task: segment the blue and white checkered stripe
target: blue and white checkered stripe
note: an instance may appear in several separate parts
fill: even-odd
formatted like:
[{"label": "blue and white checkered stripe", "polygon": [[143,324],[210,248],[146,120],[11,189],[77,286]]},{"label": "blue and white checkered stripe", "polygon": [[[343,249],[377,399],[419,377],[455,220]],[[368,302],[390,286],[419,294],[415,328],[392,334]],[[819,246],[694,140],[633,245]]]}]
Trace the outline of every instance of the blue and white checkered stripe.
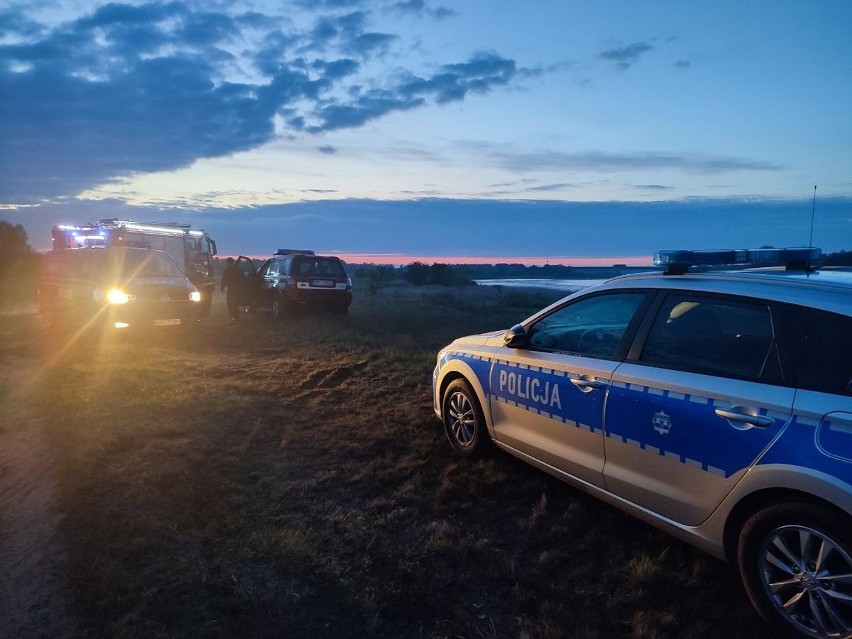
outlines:
[{"label": "blue and white checkered stripe", "polygon": [[[646,415],[633,414],[622,419],[608,407],[606,429],[603,424],[605,393],[599,392],[583,394],[571,384],[570,379],[579,377],[581,373],[524,364],[490,356],[454,351],[447,353],[447,358],[464,360],[474,371],[490,401],[500,403],[533,413],[591,433],[596,433],[622,443],[720,477],[727,477],[751,464],[760,450],[733,451],[696,437],[683,429],[696,420],[705,419],[718,420],[714,413],[717,408],[728,410],[733,406],[729,401],[637,384],[614,382],[610,385],[610,393],[620,396],[627,404],[651,407],[678,415],[679,433],[661,435],[654,432],[654,410]],[[525,376],[559,385],[561,405],[544,405],[529,398],[498,391],[495,379],[500,368]],[[767,415],[783,423],[789,416],[782,413],[762,410],[761,414]],[[625,395],[644,395],[644,399],[635,397],[626,400]],[[760,449],[771,440],[771,436],[759,445]]]}]

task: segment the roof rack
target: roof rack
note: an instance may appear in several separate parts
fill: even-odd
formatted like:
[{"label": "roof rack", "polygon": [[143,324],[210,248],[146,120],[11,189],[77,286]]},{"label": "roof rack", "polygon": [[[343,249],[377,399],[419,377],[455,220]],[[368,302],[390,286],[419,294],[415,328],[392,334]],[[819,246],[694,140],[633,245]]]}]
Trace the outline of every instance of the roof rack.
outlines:
[{"label": "roof rack", "polygon": [[300,254],[311,255],[315,255],[315,252],[313,250],[303,249],[297,249],[279,248],[275,253],[275,255],[293,255]]},{"label": "roof rack", "polygon": [[809,247],[795,247],[793,248],[779,248],[708,250],[666,250],[657,252],[654,257],[653,265],[665,267],[664,275],[677,275],[686,273],[691,266],[775,266],[784,265],[789,270],[800,270],[809,271],[819,266],[822,258],[821,248]]}]

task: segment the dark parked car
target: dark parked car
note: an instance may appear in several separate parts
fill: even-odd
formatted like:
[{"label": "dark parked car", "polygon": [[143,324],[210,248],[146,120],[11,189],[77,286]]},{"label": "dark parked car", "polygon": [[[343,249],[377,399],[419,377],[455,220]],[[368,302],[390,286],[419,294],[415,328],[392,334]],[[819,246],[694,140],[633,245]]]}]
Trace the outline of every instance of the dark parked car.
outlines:
[{"label": "dark parked car", "polygon": [[337,256],[318,255],[306,250],[280,249],[256,271],[250,258],[239,256],[238,263],[249,280],[249,290],[246,300],[246,305],[270,310],[273,317],[279,319],[294,311],[305,310],[315,310],[346,314],[352,302],[352,283],[341,260]]}]

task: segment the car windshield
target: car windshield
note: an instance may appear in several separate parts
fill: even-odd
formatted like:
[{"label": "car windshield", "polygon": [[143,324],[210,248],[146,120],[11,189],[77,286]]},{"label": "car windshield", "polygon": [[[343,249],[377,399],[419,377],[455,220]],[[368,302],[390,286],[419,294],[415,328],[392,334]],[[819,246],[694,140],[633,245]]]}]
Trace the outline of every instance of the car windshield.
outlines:
[{"label": "car windshield", "polygon": [[144,249],[87,249],[84,270],[89,270],[91,275],[102,278],[115,279],[125,279],[137,277],[183,277],[183,273],[171,257],[164,252]]}]

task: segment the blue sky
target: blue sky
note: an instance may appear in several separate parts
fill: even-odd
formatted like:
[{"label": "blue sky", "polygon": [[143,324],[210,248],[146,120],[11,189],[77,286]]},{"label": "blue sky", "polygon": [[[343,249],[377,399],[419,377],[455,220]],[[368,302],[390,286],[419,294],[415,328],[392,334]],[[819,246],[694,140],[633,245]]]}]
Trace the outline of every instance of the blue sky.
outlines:
[{"label": "blue sky", "polygon": [[812,210],[816,211],[813,241],[827,250],[852,249],[852,1],[677,2],[468,0],[459,2],[338,0],[101,3],[82,0],[0,2],[0,218],[24,225],[35,248],[49,248],[49,226],[111,217],[188,222],[212,232],[222,253],[266,254],[281,246],[306,246],[347,255],[465,257],[647,256],[661,248],[807,244]]}]

